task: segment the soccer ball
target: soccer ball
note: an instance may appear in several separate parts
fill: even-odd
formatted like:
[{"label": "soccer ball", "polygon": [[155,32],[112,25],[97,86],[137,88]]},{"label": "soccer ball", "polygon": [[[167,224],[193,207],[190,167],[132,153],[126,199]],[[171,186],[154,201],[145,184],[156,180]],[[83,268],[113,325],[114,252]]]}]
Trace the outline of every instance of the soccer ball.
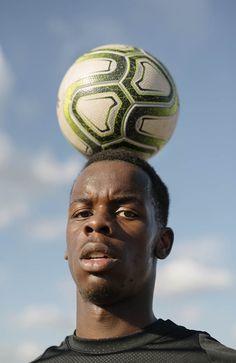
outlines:
[{"label": "soccer ball", "polygon": [[121,147],[130,149],[138,153],[142,158],[147,159],[159,151],[171,137],[176,125],[178,115],[179,103],[176,87],[170,74],[164,65],[154,57],[142,49],[120,44],[113,44],[96,48],[77,59],[67,72],[62,81],[58,93],[57,115],[62,132],[68,141],[83,154],[88,157],[95,153],[104,149]]}]

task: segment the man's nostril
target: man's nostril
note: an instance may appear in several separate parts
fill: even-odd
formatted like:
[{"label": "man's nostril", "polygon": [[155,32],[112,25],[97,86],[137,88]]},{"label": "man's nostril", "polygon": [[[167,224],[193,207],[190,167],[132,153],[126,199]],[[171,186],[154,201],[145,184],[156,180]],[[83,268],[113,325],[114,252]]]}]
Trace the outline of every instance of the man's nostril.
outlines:
[{"label": "man's nostril", "polygon": [[99,225],[93,224],[95,225],[89,224],[85,226],[85,232],[86,234],[90,234],[94,232],[100,233],[102,234],[109,235],[111,234],[111,230],[110,226],[103,224]]},{"label": "man's nostril", "polygon": [[88,225],[85,227],[86,233],[92,233],[94,229],[92,227]]}]

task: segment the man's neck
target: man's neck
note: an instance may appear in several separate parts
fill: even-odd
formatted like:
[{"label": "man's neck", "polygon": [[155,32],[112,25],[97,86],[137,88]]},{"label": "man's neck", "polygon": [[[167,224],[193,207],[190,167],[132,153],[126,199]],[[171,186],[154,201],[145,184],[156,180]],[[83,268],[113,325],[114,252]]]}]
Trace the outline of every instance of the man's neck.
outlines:
[{"label": "man's neck", "polygon": [[152,310],[152,299],[143,301],[143,299],[140,300],[135,297],[129,299],[109,306],[99,306],[83,299],[78,292],[77,301],[77,314],[76,335],[82,338],[93,339],[103,339],[123,336],[135,333],[141,331],[145,327],[153,323],[156,319]]}]

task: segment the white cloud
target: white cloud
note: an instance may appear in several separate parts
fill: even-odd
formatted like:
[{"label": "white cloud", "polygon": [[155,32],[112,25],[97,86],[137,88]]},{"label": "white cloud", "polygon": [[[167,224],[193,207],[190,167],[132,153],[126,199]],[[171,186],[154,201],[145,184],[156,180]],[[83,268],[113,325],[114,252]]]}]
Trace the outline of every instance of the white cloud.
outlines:
[{"label": "white cloud", "polygon": [[187,293],[197,291],[215,289],[219,289],[226,288],[231,286],[233,282],[232,276],[230,272],[223,268],[217,267],[213,267],[206,265],[200,263],[192,259],[188,258],[179,258],[172,261],[159,270],[157,277],[156,292],[158,296],[174,295],[179,294]]},{"label": "white cloud", "polygon": [[6,227],[8,225],[15,222],[18,219],[24,218],[28,213],[29,209],[29,205],[24,201],[8,201],[8,203],[1,203],[0,210],[0,228]]},{"label": "white cloud", "polygon": [[38,328],[42,327],[45,329],[51,329],[64,328],[68,323],[68,319],[61,311],[57,306],[53,305],[30,305],[26,306],[24,310],[18,314],[16,318],[16,322],[18,323],[20,327],[25,328]]},{"label": "white cloud", "polygon": [[[0,209],[0,228],[7,226],[21,218],[25,218],[29,215],[30,207],[39,197],[49,195],[57,190],[72,183],[74,179],[77,175],[80,169],[80,162],[74,158],[70,158],[64,161],[58,161],[51,152],[42,152],[31,154],[16,148],[10,138],[5,134],[0,134],[0,169],[1,179],[0,198],[1,202]],[[52,235],[56,233],[55,224],[46,227],[44,223],[45,229],[41,231],[42,236],[47,233]]]},{"label": "white cloud", "polygon": [[35,192],[47,188],[63,186],[73,182],[73,180],[77,175],[81,167],[80,162],[77,158],[70,158],[64,161],[59,161],[50,151],[40,152],[32,154],[26,152],[19,149],[15,148],[13,143],[7,135],[0,134],[0,141],[3,140],[3,144],[0,147],[5,155],[0,163],[1,181],[2,186],[6,185],[6,189],[9,189],[9,186],[14,186],[17,190],[18,194],[23,194],[18,192],[24,190],[24,195],[32,190]]},{"label": "white cloud", "polygon": [[37,344],[33,342],[23,342],[16,347],[16,357],[23,362],[27,361],[27,362],[32,360],[33,359],[34,359],[42,353],[41,347]]},{"label": "white cloud", "polygon": [[177,312],[178,321],[181,321],[181,324],[185,325],[190,326],[198,322],[205,314],[203,308],[197,305],[193,305],[189,306],[182,306]]},{"label": "white cloud", "polygon": [[41,354],[43,350],[41,346],[34,342],[29,341],[25,341],[15,345],[13,350],[12,345],[12,343],[8,345],[4,344],[0,344],[0,362],[15,363],[25,363],[31,361]]},{"label": "white cloud", "polygon": [[236,348],[236,343],[235,345],[236,339],[236,323],[235,323],[232,328],[231,331],[231,333],[232,343],[233,341],[232,346],[234,345]]},{"label": "white cloud", "polygon": [[69,278],[64,278],[63,280],[59,281],[56,287],[62,298],[62,299],[66,299],[67,304],[73,304],[75,311],[75,307],[74,304],[76,300],[76,286],[71,276],[67,277]]},{"label": "white cloud", "polygon": [[[8,318],[8,328],[17,332],[18,338],[17,345],[16,343],[13,350],[12,347],[12,343],[10,344],[2,342],[0,345],[0,362],[15,363],[23,363],[31,361],[41,354],[45,349],[46,347],[51,346],[50,337],[57,335],[59,331],[72,331],[74,328],[74,310],[73,313],[73,317],[69,315],[70,313],[65,313],[65,310],[54,304],[46,304],[42,305],[38,304],[33,304],[24,307],[21,311],[10,315]],[[45,338],[45,334],[49,341],[48,343],[46,339],[38,339],[40,336]],[[29,330],[31,339],[21,338],[25,336],[29,336]]]},{"label": "white cloud", "polygon": [[79,166],[78,161],[71,159],[64,162],[60,162],[55,159],[50,153],[43,153],[34,157],[34,158],[31,164],[33,176],[35,176],[40,182],[48,184],[58,185],[62,185],[72,181],[72,180],[78,172]]},{"label": "white cloud", "polygon": [[36,222],[32,222],[29,226],[28,224],[26,233],[35,240],[39,240],[43,241],[54,240],[62,238],[64,239],[66,226],[65,219],[53,219],[49,220],[39,220]]},{"label": "white cloud", "polygon": [[155,294],[159,297],[189,293],[197,291],[223,289],[230,287],[233,283],[233,274],[224,266],[219,266],[219,261],[223,264],[223,252],[226,248],[222,248],[226,243],[218,238],[210,237],[205,236],[180,243],[177,242],[172,256],[170,256],[168,261],[159,262],[157,272],[157,280],[155,288]]},{"label": "white cloud", "polygon": [[222,257],[222,246],[226,242],[221,240],[216,236],[203,236],[193,239],[186,240],[179,243],[178,240],[174,246],[175,251],[175,255],[180,258],[183,256],[201,262],[209,262],[214,261]]}]

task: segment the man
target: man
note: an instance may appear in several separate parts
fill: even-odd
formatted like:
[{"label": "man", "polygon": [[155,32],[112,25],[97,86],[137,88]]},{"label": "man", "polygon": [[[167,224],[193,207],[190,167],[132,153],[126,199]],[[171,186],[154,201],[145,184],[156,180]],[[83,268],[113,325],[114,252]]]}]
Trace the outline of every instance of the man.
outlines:
[{"label": "man", "polygon": [[131,152],[120,150],[111,150],[96,154],[87,163],[75,181],[71,191],[67,231],[67,246],[66,259],[68,260],[71,273],[77,288],[77,317],[75,334],[67,337],[59,347],[51,347],[39,358],[33,362],[69,363],[84,362],[133,362],[137,363],[156,362],[197,362],[236,362],[236,351],[222,345],[205,333],[186,329],[168,320],[164,321],[155,317],[152,310],[152,304],[157,260],[166,258],[172,249],[173,233],[167,226],[169,199],[167,188],[151,166]]}]

